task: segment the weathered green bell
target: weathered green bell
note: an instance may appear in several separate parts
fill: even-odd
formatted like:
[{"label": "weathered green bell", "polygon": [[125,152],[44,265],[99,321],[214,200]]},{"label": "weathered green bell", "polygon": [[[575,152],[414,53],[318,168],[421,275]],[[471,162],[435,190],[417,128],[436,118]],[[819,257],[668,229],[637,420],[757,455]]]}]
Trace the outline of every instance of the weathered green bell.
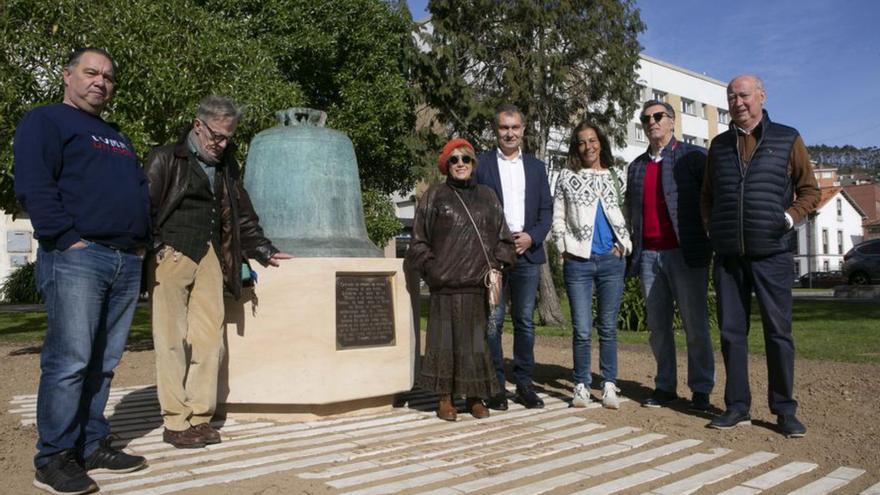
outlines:
[{"label": "weathered green bell", "polygon": [[245,184],[266,235],[279,249],[298,257],[381,257],[381,251],[369,240],[365,226],[357,163],[353,145],[346,135],[341,132],[323,127],[326,120],[325,112],[304,108],[290,108],[276,113],[281,124],[257,134],[251,142],[245,173]]}]

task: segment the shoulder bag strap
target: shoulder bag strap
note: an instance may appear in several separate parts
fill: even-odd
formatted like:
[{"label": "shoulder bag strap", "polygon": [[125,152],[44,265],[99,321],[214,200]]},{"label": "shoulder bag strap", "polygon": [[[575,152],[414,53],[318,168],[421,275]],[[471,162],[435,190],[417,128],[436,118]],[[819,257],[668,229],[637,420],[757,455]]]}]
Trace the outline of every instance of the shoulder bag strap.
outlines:
[{"label": "shoulder bag strap", "polygon": [[471,222],[474,228],[481,246],[483,252],[486,259],[489,270],[493,269],[492,267],[485,244],[483,242],[481,234],[467,206],[458,192],[454,188],[450,187],[450,188],[456,196],[464,208],[467,215]]}]

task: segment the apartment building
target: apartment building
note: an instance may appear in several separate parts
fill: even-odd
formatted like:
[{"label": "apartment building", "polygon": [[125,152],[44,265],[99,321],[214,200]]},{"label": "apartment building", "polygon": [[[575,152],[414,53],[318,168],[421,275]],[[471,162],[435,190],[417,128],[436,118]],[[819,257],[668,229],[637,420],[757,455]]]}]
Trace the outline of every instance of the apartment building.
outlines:
[{"label": "apartment building", "polygon": [[[676,111],[675,136],[678,140],[706,147],[716,135],[727,130],[730,120],[727,103],[726,90],[727,83],[643,54],[641,54],[636,83],[640,86],[640,103],[653,99],[669,103]],[[627,139],[625,147],[614,150],[614,154],[628,163],[644,152],[648,145],[647,139],[639,121],[641,107],[633,115],[627,127]]]}]

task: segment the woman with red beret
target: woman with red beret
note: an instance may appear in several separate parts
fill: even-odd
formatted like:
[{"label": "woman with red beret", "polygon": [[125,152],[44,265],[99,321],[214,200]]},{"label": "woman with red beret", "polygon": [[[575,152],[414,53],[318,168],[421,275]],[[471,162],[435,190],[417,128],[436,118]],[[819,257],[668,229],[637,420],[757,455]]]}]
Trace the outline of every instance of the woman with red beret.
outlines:
[{"label": "woman with red beret", "polygon": [[419,271],[431,291],[425,353],[418,382],[422,388],[436,392],[439,397],[437,417],[450,421],[456,420],[457,414],[452,396],[465,396],[467,411],[478,419],[489,417],[489,411],[481,400],[500,392],[488,350],[487,331],[489,316],[486,288],[486,275],[491,267],[497,269],[514,264],[515,252],[512,238],[504,220],[503,210],[494,192],[486,186],[476,184],[473,173],[477,165],[473,146],[465,139],[453,139],[446,144],[438,160],[438,169],[447,177],[445,182],[431,186],[419,200],[413,227],[412,242],[405,259],[406,267]]}]

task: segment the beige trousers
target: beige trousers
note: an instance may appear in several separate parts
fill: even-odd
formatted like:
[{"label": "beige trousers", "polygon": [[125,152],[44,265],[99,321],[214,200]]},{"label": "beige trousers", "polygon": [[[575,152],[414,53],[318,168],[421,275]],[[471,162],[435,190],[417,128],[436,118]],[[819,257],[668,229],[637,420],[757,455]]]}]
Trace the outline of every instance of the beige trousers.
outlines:
[{"label": "beige trousers", "polygon": [[168,245],[156,255],[152,299],[152,325],[156,362],[158,396],[165,426],[168,430],[183,431],[192,426],[210,421],[216,408],[218,373],[223,351],[222,328],[224,316],[223,283],[222,271],[214,249],[210,245],[207,253],[198,264]]}]

